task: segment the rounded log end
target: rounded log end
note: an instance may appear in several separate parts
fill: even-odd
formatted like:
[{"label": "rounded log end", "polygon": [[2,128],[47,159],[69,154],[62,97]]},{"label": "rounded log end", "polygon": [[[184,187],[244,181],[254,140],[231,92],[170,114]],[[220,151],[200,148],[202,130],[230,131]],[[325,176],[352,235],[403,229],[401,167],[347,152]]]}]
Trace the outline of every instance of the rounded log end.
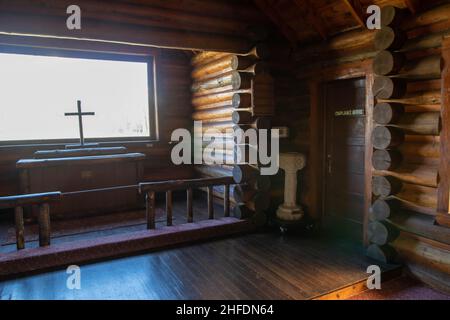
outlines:
[{"label": "rounded log end", "polygon": [[394,199],[384,200],[386,199],[377,199],[372,205],[369,211],[369,220],[372,221],[382,221],[388,219],[393,215],[395,211],[399,209],[400,205],[398,200]]},{"label": "rounded log end", "polygon": [[236,55],[232,55],[230,59],[231,59],[230,62],[230,66],[231,70],[237,70],[239,66],[239,59]]},{"label": "rounded log end", "polygon": [[394,6],[388,5],[389,6],[384,6],[381,10],[381,26],[398,26],[403,17],[403,10]]},{"label": "rounded log end", "polygon": [[372,143],[374,148],[381,150],[400,145],[404,140],[404,133],[401,129],[391,127],[383,126],[378,126],[373,129],[372,136]]},{"label": "rounded log end", "polygon": [[383,76],[390,75],[398,72],[403,65],[404,59],[402,55],[385,50],[382,50],[376,55],[373,61],[373,70],[376,75]]},{"label": "rounded log end", "polygon": [[374,120],[377,124],[384,125],[397,122],[400,120],[400,116],[404,113],[404,109],[403,105],[399,104],[395,104],[384,102],[382,103],[378,103],[374,108],[373,116]]},{"label": "rounded log end", "polygon": [[406,92],[406,82],[400,79],[393,79],[386,76],[376,76],[373,85],[373,92],[374,96],[378,99],[384,99],[399,98],[403,97]]},{"label": "rounded log end", "polygon": [[395,7],[391,6],[384,6],[381,10],[381,25],[384,26],[388,26],[394,21],[396,13]]},{"label": "rounded log end", "polygon": [[239,124],[240,122],[240,115],[238,111],[233,111],[232,115],[231,119],[232,117],[232,122],[235,124]]},{"label": "rounded log end", "polygon": [[400,152],[399,152],[395,150],[376,150],[373,152],[372,159],[372,164],[374,169],[379,170],[387,170],[387,171],[395,169],[399,166],[402,160],[402,156],[401,156]]},{"label": "rounded log end", "polygon": [[385,245],[395,240],[399,235],[399,230],[393,225],[386,221],[373,221],[368,224],[367,231],[367,236],[369,241],[380,246]]},{"label": "rounded log end", "polygon": [[372,205],[369,211],[369,221],[379,221],[384,220],[389,218],[390,214],[390,208],[387,202],[383,200],[377,199]]},{"label": "rounded log end", "polygon": [[231,74],[231,85],[233,89],[233,90],[237,90],[241,87],[242,83],[242,80],[240,75],[239,72],[235,71],[234,70]]},{"label": "rounded log end", "polygon": [[392,79],[388,77],[382,76],[380,76],[375,78],[373,85],[373,92],[374,96],[378,99],[388,99],[392,97],[394,86]]},{"label": "rounded log end", "polygon": [[374,38],[374,48],[378,51],[385,50],[391,47],[395,40],[395,33],[393,29],[389,27],[386,26],[377,31]]},{"label": "rounded log end", "polygon": [[392,137],[391,132],[388,127],[382,126],[378,126],[373,130],[372,139],[372,143],[375,149],[385,149],[389,147],[391,143]]},{"label": "rounded log end", "polygon": [[384,197],[384,198],[393,195],[397,194],[401,190],[402,186],[401,182],[395,178],[388,176],[374,176],[372,180],[372,192],[375,196]]},{"label": "rounded log end", "polygon": [[367,234],[368,240],[372,243],[379,245],[383,245],[387,244],[388,240],[388,231],[384,224],[380,222],[376,221],[372,221],[372,222],[368,224],[367,230]]},{"label": "rounded log end", "polygon": [[240,94],[236,93],[234,95],[233,93],[232,100],[232,104],[233,108],[239,108],[241,101],[241,99]]},{"label": "rounded log end", "polygon": [[378,52],[373,61],[373,70],[376,75],[387,75],[391,73],[393,69],[394,65],[394,60],[391,53],[388,51],[385,50]]},{"label": "rounded log end", "polygon": [[233,169],[232,173],[234,181],[238,184],[242,182],[243,180],[243,173],[240,167],[238,166],[234,166]]}]

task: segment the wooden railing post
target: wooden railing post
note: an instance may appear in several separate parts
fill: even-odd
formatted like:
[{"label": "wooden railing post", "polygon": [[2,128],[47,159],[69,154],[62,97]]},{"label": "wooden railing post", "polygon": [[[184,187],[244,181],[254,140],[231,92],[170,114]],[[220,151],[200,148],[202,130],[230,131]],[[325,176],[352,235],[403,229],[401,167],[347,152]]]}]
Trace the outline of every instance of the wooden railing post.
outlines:
[{"label": "wooden railing post", "polygon": [[39,206],[39,214],[38,218],[39,228],[39,244],[41,247],[50,245],[50,214],[49,205],[48,203],[44,203]]},{"label": "wooden railing post", "polygon": [[5,209],[14,208],[15,212],[14,214],[16,234],[16,241],[17,249],[20,250],[25,248],[24,226],[24,207],[29,207],[38,208],[39,245],[42,247],[50,245],[51,234],[50,221],[50,203],[61,201],[62,196],[61,192],[47,192],[49,193],[19,195],[3,197],[0,197],[0,209]]},{"label": "wooden railing post", "polygon": [[[193,223],[193,189],[198,188],[206,188],[207,190],[208,203],[207,203],[209,219],[214,219],[213,186],[225,186],[224,197],[224,215],[229,218],[230,214],[230,185],[234,183],[233,177],[225,176],[226,177],[212,178],[205,178],[182,180],[151,182],[139,183],[139,192],[142,194],[147,194],[147,206],[148,228],[150,229],[154,228],[154,221],[150,220],[154,218],[154,194],[157,192],[166,192],[166,202],[167,224],[170,227],[173,223],[173,199],[172,192],[178,190],[186,190],[187,200],[187,223]],[[150,194],[153,193],[152,197],[153,201],[150,201]],[[245,176],[240,180],[246,181]]]},{"label": "wooden railing post", "polygon": [[224,215],[225,217],[229,217],[230,215],[230,185],[225,185],[224,188]]},{"label": "wooden railing post", "polygon": [[173,208],[172,195],[172,191],[168,190],[170,191],[166,191],[166,206],[167,222],[167,226],[172,226],[173,222]]},{"label": "wooden railing post", "polygon": [[188,223],[192,223],[193,221],[193,190],[192,188],[188,188],[187,191],[187,221]]},{"label": "wooden railing post", "polygon": [[15,219],[16,239],[17,249],[20,250],[25,248],[24,229],[24,213],[23,208],[19,206],[15,208]]},{"label": "wooden railing post", "polygon": [[207,189],[207,199],[208,213],[209,219],[214,219],[214,215],[213,198],[213,186],[208,186]]},{"label": "wooden railing post", "polygon": [[147,229],[155,229],[155,192],[151,191],[148,191],[146,195],[146,209],[147,225]]}]

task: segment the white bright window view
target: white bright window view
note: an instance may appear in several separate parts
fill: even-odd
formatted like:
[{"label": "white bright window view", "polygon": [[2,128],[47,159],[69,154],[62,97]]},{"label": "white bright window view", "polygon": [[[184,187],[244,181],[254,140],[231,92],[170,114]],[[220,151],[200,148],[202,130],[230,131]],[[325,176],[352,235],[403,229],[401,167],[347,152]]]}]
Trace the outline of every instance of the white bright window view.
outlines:
[{"label": "white bright window view", "polygon": [[82,100],[82,112],[95,112],[95,116],[83,116],[84,134],[86,139],[124,138],[142,138],[151,136],[151,118],[149,95],[149,83],[150,79],[148,69],[153,67],[146,61],[129,61],[122,59],[117,60],[20,54],[12,53],[0,53],[0,141],[5,142],[23,141],[70,140],[79,138],[78,117],[65,117],[65,112],[77,112],[77,100]]}]

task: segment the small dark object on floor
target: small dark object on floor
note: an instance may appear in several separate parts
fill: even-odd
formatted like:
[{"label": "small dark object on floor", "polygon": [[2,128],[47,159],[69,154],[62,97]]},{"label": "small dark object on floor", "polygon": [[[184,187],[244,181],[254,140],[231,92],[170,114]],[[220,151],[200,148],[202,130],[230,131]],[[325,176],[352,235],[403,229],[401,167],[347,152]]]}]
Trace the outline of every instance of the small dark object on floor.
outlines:
[{"label": "small dark object on floor", "polygon": [[270,226],[278,230],[282,234],[297,233],[304,234],[308,234],[308,235],[316,233],[317,230],[317,226],[314,221],[310,220],[311,219],[304,218],[301,220],[296,221],[292,221],[282,220],[276,217],[272,217],[270,220]]}]

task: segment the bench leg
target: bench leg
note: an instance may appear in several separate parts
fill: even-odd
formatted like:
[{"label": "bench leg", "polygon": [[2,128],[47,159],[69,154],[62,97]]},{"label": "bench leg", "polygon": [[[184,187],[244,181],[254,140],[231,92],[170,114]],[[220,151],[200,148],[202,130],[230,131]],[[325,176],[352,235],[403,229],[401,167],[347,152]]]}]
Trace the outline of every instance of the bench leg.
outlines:
[{"label": "bench leg", "polygon": [[39,243],[41,247],[50,245],[50,215],[49,204],[42,204],[39,209],[39,216],[38,220],[39,224]]},{"label": "bench leg", "polygon": [[16,239],[17,249],[20,250],[25,248],[24,229],[24,215],[23,208],[21,207],[16,207],[15,210],[15,219]]}]

